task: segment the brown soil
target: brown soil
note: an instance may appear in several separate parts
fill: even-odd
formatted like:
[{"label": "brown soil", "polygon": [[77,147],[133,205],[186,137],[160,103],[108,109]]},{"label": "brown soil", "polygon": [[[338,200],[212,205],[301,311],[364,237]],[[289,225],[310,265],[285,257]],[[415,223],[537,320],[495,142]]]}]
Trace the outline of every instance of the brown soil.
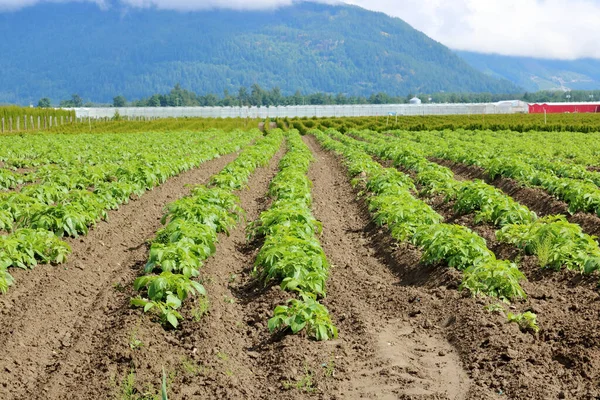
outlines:
[{"label": "brown soil", "polygon": [[[270,335],[265,325],[274,307],[290,297],[277,287],[264,287],[251,276],[252,263],[261,242],[246,243],[243,223],[228,237],[221,237],[216,256],[208,260],[202,271],[210,302],[210,311],[196,323],[191,316],[201,305],[189,300],[183,311],[186,318],[180,330],[165,330],[148,316],[128,307],[132,283],[147,258],[146,242],[158,228],[163,205],[187,193],[184,182],[200,182],[221,168],[227,159],[220,159],[170,181],[117,212],[74,245],[77,250],[65,267],[42,267],[22,274],[15,290],[0,298],[0,349],[5,356],[0,361],[0,392],[4,398],[64,399],[121,398],[128,375],[139,392],[158,393],[163,366],[168,376],[170,399],[218,398],[229,399],[503,399],[593,399],[600,396],[600,297],[588,281],[565,280],[562,273],[540,274],[529,258],[521,263],[531,282],[524,284],[530,298],[504,311],[522,312],[529,309],[537,313],[541,330],[537,335],[520,331],[515,324],[508,324],[503,313],[489,313],[482,308],[492,300],[474,299],[458,290],[461,274],[444,267],[420,265],[418,248],[393,242],[387,232],[372,225],[363,203],[358,201],[338,160],[318,146],[312,137],[304,137],[317,158],[310,171],[314,196],[313,214],[324,223],[321,242],[332,265],[325,303],[341,333],[339,339],[328,342],[314,342],[301,335]],[[239,193],[249,222],[270,204],[264,197],[270,179],[274,176],[281,151],[268,168],[260,169],[251,177],[248,189]]]},{"label": "brown soil", "polygon": [[[0,362],[0,392],[3,398],[33,398],[36,394],[42,398],[50,398],[41,389],[50,376],[65,367],[65,360],[69,354],[79,351],[78,346],[81,342],[90,340],[90,334],[101,328],[102,316],[113,311],[115,296],[121,286],[126,287],[139,270],[139,265],[147,259],[146,241],[151,238],[161,225],[160,220],[166,204],[189,193],[188,184],[202,183],[234,158],[235,153],[203,164],[200,168],[183,173],[117,210],[109,212],[109,222],[100,222],[87,236],[67,240],[74,250],[68,263],[58,266],[38,266],[33,271],[10,270],[17,281],[8,293],[0,298],[0,346],[3,356]],[[93,358],[95,354],[86,354]]]},{"label": "brown soil", "polygon": [[[264,121],[258,123],[258,128],[260,131],[264,131],[265,129],[265,123]],[[277,123],[275,122],[270,122],[269,125],[268,129],[276,129],[277,127]]]},{"label": "brown soil", "polygon": [[513,179],[500,177],[493,180],[490,179],[482,168],[440,159],[430,159],[434,162],[452,169],[458,179],[481,179],[494,186],[500,189],[508,195],[512,197],[518,202],[528,207],[540,216],[555,215],[560,214],[566,216],[569,221],[576,224],[579,224],[586,233],[597,236],[600,235],[600,217],[593,214],[580,212],[572,215],[568,212],[568,205],[564,202],[557,199],[553,196],[539,188],[533,188],[524,186]]},{"label": "brown soil", "polygon": [[[253,382],[260,371],[255,360],[257,353],[249,350],[253,337],[269,337],[266,328],[266,314],[284,300],[277,291],[259,291],[265,295],[250,306],[255,313],[249,313],[239,288],[252,265],[253,250],[245,245],[245,230],[243,222],[230,236],[221,235],[216,256],[208,260],[202,270],[203,283],[208,293],[209,311],[195,322],[194,314],[201,309],[198,300],[190,300],[182,309],[185,319],[180,330],[165,330],[150,317],[128,307],[128,300],[133,294],[130,289],[132,281],[140,271],[141,265],[131,264],[131,271],[124,285],[127,289],[122,293],[113,289],[110,309],[98,317],[101,323],[90,331],[87,339],[79,342],[64,361],[65,368],[52,375],[42,386],[48,398],[60,398],[61,394],[67,392],[78,398],[85,399],[108,398],[123,392],[125,378],[133,372],[135,377],[135,387],[140,391],[156,392],[160,384],[162,366],[169,377],[169,390],[175,399],[210,398],[247,398],[256,388]],[[269,183],[276,172],[277,161],[284,155],[281,150],[272,161],[270,167],[258,169],[250,178],[249,189],[239,192],[248,222],[256,219],[261,211],[268,205],[264,197]],[[245,320],[248,315],[257,321],[253,326]],[[141,346],[131,345],[138,339]],[[148,250],[144,249],[144,261]]]},{"label": "brown soil", "polygon": [[[512,399],[548,399],[552,398],[585,399],[597,398],[600,392],[594,365],[600,361],[598,351],[592,343],[597,343],[598,322],[592,316],[600,314],[599,297],[592,278],[586,280],[566,272],[541,271],[533,257],[525,257],[520,265],[530,280],[523,285],[530,297],[526,300],[509,307],[505,305],[503,313],[489,313],[481,307],[493,299],[479,300],[473,299],[457,291],[448,274],[432,273],[433,267],[424,268],[416,263],[414,249],[401,245],[395,249],[376,235],[374,248],[379,248],[378,255],[385,253],[384,261],[400,280],[392,283],[396,290],[389,292],[385,290],[386,285],[377,286],[377,293],[386,292],[380,299],[380,303],[389,306],[394,315],[408,319],[417,318],[417,326],[433,330],[447,339],[459,353],[460,359],[472,382],[467,397],[475,399],[505,396]],[[506,312],[523,312],[529,310],[537,312],[541,331],[536,335],[520,331],[516,325],[506,323]],[[471,227],[490,240],[492,249],[500,253],[507,251],[514,255],[514,249],[496,249],[492,227],[475,226],[471,216],[452,216],[451,209],[444,211],[455,222]],[[407,252],[414,262],[412,266],[401,261],[407,259]],[[460,282],[460,273],[455,273],[455,282]],[[369,285],[371,291],[365,296],[373,296],[373,285]],[[397,262],[389,263],[390,254]],[[402,295],[408,290],[413,296]],[[580,301],[585,304],[583,311]]]}]

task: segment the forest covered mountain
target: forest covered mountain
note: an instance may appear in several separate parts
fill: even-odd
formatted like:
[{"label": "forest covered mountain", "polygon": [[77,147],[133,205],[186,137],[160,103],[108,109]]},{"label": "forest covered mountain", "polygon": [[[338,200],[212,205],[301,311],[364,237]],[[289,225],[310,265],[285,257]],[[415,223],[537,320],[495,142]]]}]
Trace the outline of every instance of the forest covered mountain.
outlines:
[{"label": "forest covered mountain", "polygon": [[404,96],[411,93],[462,92],[512,93],[520,89],[508,81],[488,76],[470,66],[452,51],[413,28],[402,20],[354,6],[301,2],[274,10],[260,11],[215,10],[191,12],[180,12],[152,9],[124,9],[116,4],[104,11],[92,3],[43,3],[17,11],[0,13],[0,103],[36,103],[40,97],[49,97],[55,102],[77,93],[86,101],[111,102],[114,96],[123,95],[129,100],[167,92],[177,83],[197,93],[223,95],[225,90],[235,94],[241,86],[248,87],[255,83],[266,89],[279,87],[284,94],[321,92],[368,96],[378,92]]},{"label": "forest covered mountain", "polygon": [[541,90],[600,90],[600,60],[594,59],[560,60],[544,59],[525,57],[506,56],[493,54],[486,54],[462,51],[456,53],[475,68],[493,77],[501,79],[506,79],[527,90],[533,92]]}]

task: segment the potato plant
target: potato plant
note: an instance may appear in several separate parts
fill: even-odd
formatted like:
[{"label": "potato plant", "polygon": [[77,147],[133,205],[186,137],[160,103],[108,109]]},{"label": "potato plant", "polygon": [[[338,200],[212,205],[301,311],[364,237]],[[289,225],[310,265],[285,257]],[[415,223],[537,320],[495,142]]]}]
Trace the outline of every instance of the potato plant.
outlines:
[{"label": "potato plant", "polygon": [[[551,151],[539,147],[539,142],[546,138],[539,137],[533,140],[527,136],[535,137],[539,135],[516,136],[514,132],[506,132],[502,135],[491,135],[487,132],[458,130],[459,131],[430,132],[424,131],[415,136],[399,131],[388,132],[385,139],[390,140],[390,135],[402,139],[394,141],[394,144],[403,143],[420,150],[423,155],[430,156],[481,167],[492,180],[498,177],[510,178],[528,186],[539,187],[568,204],[570,214],[582,211],[600,215],[600,173],[586,169],[584,165],[574,165],[573,160],[597,164],[595,150],[587,149],[591,144],[588,137],[577,133],[566,134],[555,143],[549,143]],[[582,142],[579,146],[568,145],[571,137]],[[578,159],[581,154],[582,161]]]},{"label": "potato plant", "polygon": [[315,219],[310,208],[312,202],[311,191],[312,184],[306,175],[313,157],[297,131],[291,131],[286,134],[287,144],[287,152],[279,164],[279,172],[270,184],[269,194],[274,200],[270,208],[262,213],[258,220],[249,225],[248,236],[264,238],[264,242],[255,260],[255,270],[264,283],[280,282],[280,288],[297,294],[297,298],[291,298],[286,306],[277,306],[268,324],[270,331],[274,331],[290,329],[293,334],[305,329],[307,334],[317,340],[325,340],[337,337],[337,329],[333,326],[326,308],[318,302],[318,298],[326,296],[326,283],[328,276],[329,264],[317,237],[322,228],[320,222]]},{"label": "potato plant", "polygon": [[190,195],[169,204],[161,221],[166,226],[158,232],[151,246],[143,276],[134,281],[134,289],[142,293],[130,301],[131,306],[143,308],[145,312],[155,312],[163,325],[177,328],[182,317],[179,311],[183,301],[190,295],[207,296],[204,287],[192,279],[200,276],[200,271],[204,261],[215,254],[219,233],[229,234],[243,216],[243,210],[239,205],[240,199],[233,191],[243,188],[250,176],[258,167],[266,165],[280,147],[284,136],[279,130],[257,140],[255,144],[244,149],[235,160],[228,164],[222,171],[211,178],[208,186],[198,185],[193,188]]},{"label": "potato plant", "polygon": [[[366,157],[370,158],[368,151],[376,151],[376,145],[355,140],[332,130],[324,132],[314,130],[309,133],[314,135],[324,148],[335,151],[342,156],[355,185],[364,185],[366,198],[375,222],[380,225],[386,225],[397,240],[413,243],[422,249],[422,261],[429,263],[444,263],[450,267],[472,271],[469,275],[465,274],[462,287],[469,290],[475,295],[483,294],[509,300],[524,298],[525,294],[519,283],[524,277],[516,267],[511,266],[510,273],[496,273],[500,266],[507,266],[504,262],[496,259],[495,255],[487,247],[485,240],[475,233],[461,226],[442,223],[443,218],[434,211],[425,203],[413,196],[411,190],[414,186],[405,182],[408,178],[401,179],[395,178],[395,174],[385,173],[385,169],[378,163],[369,162]],[[389,184],[381,183],[381,176],[390,176]],[[367,170],[361,170],[361,166],[367,166]]]},{"label": "potato plant", "polygon": [[[538,256],[542,267],[576,269],[588,274],[600,268],[600,249],[592,237],[583,233],[580,226],[570,223],[562,216],[550,216],[540,219],[526,207],[514,201],[510,196],[480,180],[468,181],[458,181],[454,179],[452,171],[427,160],[424,153],[419,146],[394,139],[365,131],[358,132],[352,131],[352,135],[363,139],[367,142],[357,141],[351,138],[342,138],[345,142],[355,144],[383,158],[394,160],[396,164],[415,171],[420,184],[425,185],[427,194],[444,194],[446,198],[455,200],[455,209],[459,214],[475,213],[475,222],[491,224],[500,228],[497,232],[497,238],[501,241],[513,244],[524,249],[526,253]],[[550,173],[536,170],[533,166],[519,159],[506,156],[496,156],[486,161],[493,176],[499,175],[506,176],[522,181],[537,176],[541,181],[535,183],[543,186],[552,181],[559,185],[551,193],[560,186],[566,191],[577,191],[572,195],[564,194],[571,199],[571,206],[578,204],[579,199],[593,202],[595,188],[582,189],[582,185],[593,185],[593,184],[565,178],[556,178]],[[589,175],[582,172],[583,177]]]},{"label": "potato plant", "polygon": [[[0,173],[0,183],[9,181],[10,185],[26,183],[19,191],[0,192],[0,230],[9,233],[0,237],[0,291],[5,292],[14,281],[7,271],[9,267],[31,268],[38,263],[63,263],[71,249],[57,237],[65,236],[75,237],[86,234],[98,221],[107,219],[107,212],[128,201],[132,195],[141,195],[171,177],[220,155],[235,151],[260,136],[260,132],[255,131],[226,133],[215,131],[198,135],[176,133],[171,136],[163,134],[133,135],[91,135],[63,136],[53,135],[33,136],[27,140],[7,140],[0,152],[0,158],[9,168],[26,167],[34,170],[21,175],[2,169]],[[151,265],[159,265],[169,271],[179,271],[190,276],[201,266],[196,260],[212,253],[197,236],[191,235],[191,239],[177,244],[173,241],[156,245],[152,251]],[[231,226],[232,214],[227,214],[223,227]],[[215,193],[225,201],[230,201],[223,193]],[[180,209],[174,206],[169,218]],[[237,209],[231,212],[237,217]]]}]

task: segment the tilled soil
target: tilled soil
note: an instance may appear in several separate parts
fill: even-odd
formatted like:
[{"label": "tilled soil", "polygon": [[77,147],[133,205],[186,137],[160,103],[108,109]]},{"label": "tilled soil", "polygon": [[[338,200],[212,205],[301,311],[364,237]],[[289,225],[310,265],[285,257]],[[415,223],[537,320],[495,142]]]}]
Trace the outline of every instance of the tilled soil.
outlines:
[{"label": "tilled soil", "polygon": [[539,215],[543,216],[560,214],[566,216],[569,221],[576,224],[579,224],[586,233],[597,236],[600,235],[600,217],[590,213],[579,212],[572,215],[568,210],[568,205],[566,202],[559,200],[542,189],[538,188],[527,187],[510,178],[497,177],[494,181],[490,179],[482,168],[475,166],[471,166],[446,160],[432,158],[432,161],[452,169],[456,176],[468,179],[481,179],[503,191],[508,195],[512,197],[518,202],[528,207]]},{"label": "tilled soil", "polygon": [[[394,242],[386,231],[371,224],[366,209],[352,188],[338,159],[321,149],[312,136],[304,138],[317,158],[309,173],[313,182],[314,214],[323,224],[321,243],[332,265],[325,304],[341,334],[337,340],[317,343],[301,335],[271,335],[265,325],[274,307],[292,296],[273,286],[264,287],[250,272],[261,241],[246,242],[244,222],[228,236],[221,236],[216,256],[206,261],[202,274],[210,303],[207,314],[199,301],[189,301],[183,311],[185,319],[180,330],[165,330],[149,316],[128,307],[132,284],[148,256],[146,242],[158,228],[163,205],[187,193],[182,183],[200,183],[225,165],[226,157],[206,164],[200,170],[179,176],[118,211],[74,245],[76,251],[65,267],[41,267],[23,274],[12,292],[2,298],[0,347],[6,356],[0,360],[0,392],[4,398],[75,399],[126,398],[126,393],[158,394],[163,367],[172,399],[359,399],[593,399],[600,396],[598,321],[600,299],[591,282],[564,278],[564,273],[540,274],[531,260],[521,263],[530,281],[524,285],[530,299],[496,314],[483,309],[492,299],[475,299],[458,290],[461,274],[443,266],[420,265],[418,248]],[[249,222],[270,205],[265,196],[270,179],[275,175],[280,152],[268,168],[259,169],[250,179],[249,188],[239,193]],[[521,332],[515,324],[507,324],[505,311],[537,311],[541,331],[537,334]],[[468,216],[456,222],[471,225]]]},{"label": "tilled soil", "polygon": [[[461,274],[440,267],[419,265],[415,249],[402,245],[397,248],[379,233],[372,236],[371,244],[397,278],[396,290],[386,294],[381,300],[382,305],[392,303],[394,315],[407,317],[414,326],[433,331],[449,341],[458,352],[462,363],[472,383],[466,398],[482,398],[543,399],[554,398],[589,399],[596,398],[600,393],[594,366],[599,360],[595,344],[597,328],[598,303],[594,279],[576,279],[569,273],[541,273],[534,257],[522,260],[521,267],[531,281],[524,283],[524,287],[531,297],[510,307],[503,305],[504,312],[490,313],[482,307],[493,299],[473,299],[457,290]],[[515,252],[494,241],[493,228],[474,224],[472,216],[453,216],[449,205],[438,204],[440,211],[456,223],[471,227],[491,241],[491,248],[501,253],[508,251],[514,258]],[[537,312],[541,331],[537,334],[521,332],[517,326],[506,322],[506,312],[523,312],[529,310]],[[582,298],[586,305],[586,311],[577,305]],[[402,296],[406,289],[412,296]],[[377,293],[386,286],[377,286]]]},{"label": "tilled soil", "polygon": [[[146,241],[151,238],[161,225],[160,221],[166,204],[189,193],[188,184],[203,183],[207,178],[221,169],[237,155],[232,154],[204,163],[201,167],[186,172],[169,180],[160,186],[114,211],[109,212],[109,222],[101,222],[84,237],[67,240],[73,249],[68,263],[58,266],[41,265],[30,271],[11,270],[17,281],[8,293],[0,298],[0,347],[2,354],[0,361],[0,393],[3,398],[52,398],[43,389],[49,378],[66,367],[65,361],[71,353],[79,351],[80,344],[90,340],[90,334],[97,329],[103,315],[113,311],[115,293],[137,273],[132,267],[144,262],[147,258]],[[92,358],[97,355],[87,354]]]},{"label": "tilled soil", "polygon": [[[523,283],[523,288],[529,296],[527,300],[514,304],[512,313],[528,311],[537,313],[542,330],[535,344],[538,352],[543,355],[547,360],[557,362],[565,367],[565,371],[557,372],[561,379],[567,376],[570,382],[566,385],[575,387],[558,391],[559,398],[569,398],[569,393],[575,398],[594,398],[598,392],[598,384],[592,384],[586,387],[585,381],[591,378],[593,382],[597,381],[597,375],[594,371],[598,362],[598,351],[592,343],[597,343],[598,337],[596,333],[599,328],[598,318],[592,317],[600,314],[600,300],[597,288],[598,276],[583,276],[575,272],[546,270],[541,269],[537,257],[524,255],[512,246],[498,242],[495,235],[495,229],[492,225],[475,223],[473,213],[466,215],[457,215],[453,209],[453,202],[445,202],[440,198],[425,199],[449,222],[468,227],[486,239],[489,248],[500,258],[514,260],[529,280]],[[458,168],[452,164],[456,179],[462,180],[478,178],[483,178],[482,172],[468,167]],[[522,200],[526,193],[533,189],[517,187],[515,182],[502,178],[499,184],[505,191],[508,184],[519,195],[517,200]],[[547,390],[542,393],[550,399],[554,394]],[[535,195],[546,195],[543,191],[535,190]],[[586,303],[586,310],[581,310],[580,302]],[[410,171],[402,170],[415,178]],[[537,357],[527,362],[539,361]],[[439,163],[447,166],[451,163]]]},{"label": "tilled soil", "polygon": [[[157,394],[159,389],[163,367],[168,378],[169,391],[174,399],[213,398],[244,398],[251,393],[245,387],[247,377],[253,377],[256,372],[248,366],[253,354],[247,354],[246,329],[242,319],[241,306],[232,289],[238,281],[240,272],[251,266],[252,256],[243,251],[245,240],[245,221],[229,235],[220,235],[216,256],[206,261],[201,273],[204,285],[208,293],[208,306],[195,299],[187,301],[182,312],[185,318],[180,330],[166,330],[149,316],[128,307],[129,298],[135,294],[130,290],[131,283],[140,272],[141,265],[131,264],[133,273],[124,285],[129,289],[121,293],[113,291],[114,300],[112,309],[101,317],[103,323],[94,330],[88,343],[82,344],[84,351],[72,353],[66,370],[53,376],[46,386],[53,398],[60,398],[61,393],[69,392],[73,397],[82,399],[117,398],[132,385],[138,393]],[[239,192],[242,208],[246,211],[245,220],[252,222],[266,205],[264,196],[270,181],[276,172],[277,161],[284,155],[282,150],[274,158],[268,168],[260,168],[250,177],[248,189]]]}]

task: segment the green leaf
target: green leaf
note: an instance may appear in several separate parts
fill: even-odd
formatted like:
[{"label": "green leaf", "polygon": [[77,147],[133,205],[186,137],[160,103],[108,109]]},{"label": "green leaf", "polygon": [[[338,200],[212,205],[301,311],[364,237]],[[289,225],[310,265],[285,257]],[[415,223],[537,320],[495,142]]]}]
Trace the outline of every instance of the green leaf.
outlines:
[{"label": "green leaf", "polygon": [[172,328],[177,328],[177,327],[179,323],[177,317],[172,313],[168,313],[166,317],[168,322],[174,327]]}]

